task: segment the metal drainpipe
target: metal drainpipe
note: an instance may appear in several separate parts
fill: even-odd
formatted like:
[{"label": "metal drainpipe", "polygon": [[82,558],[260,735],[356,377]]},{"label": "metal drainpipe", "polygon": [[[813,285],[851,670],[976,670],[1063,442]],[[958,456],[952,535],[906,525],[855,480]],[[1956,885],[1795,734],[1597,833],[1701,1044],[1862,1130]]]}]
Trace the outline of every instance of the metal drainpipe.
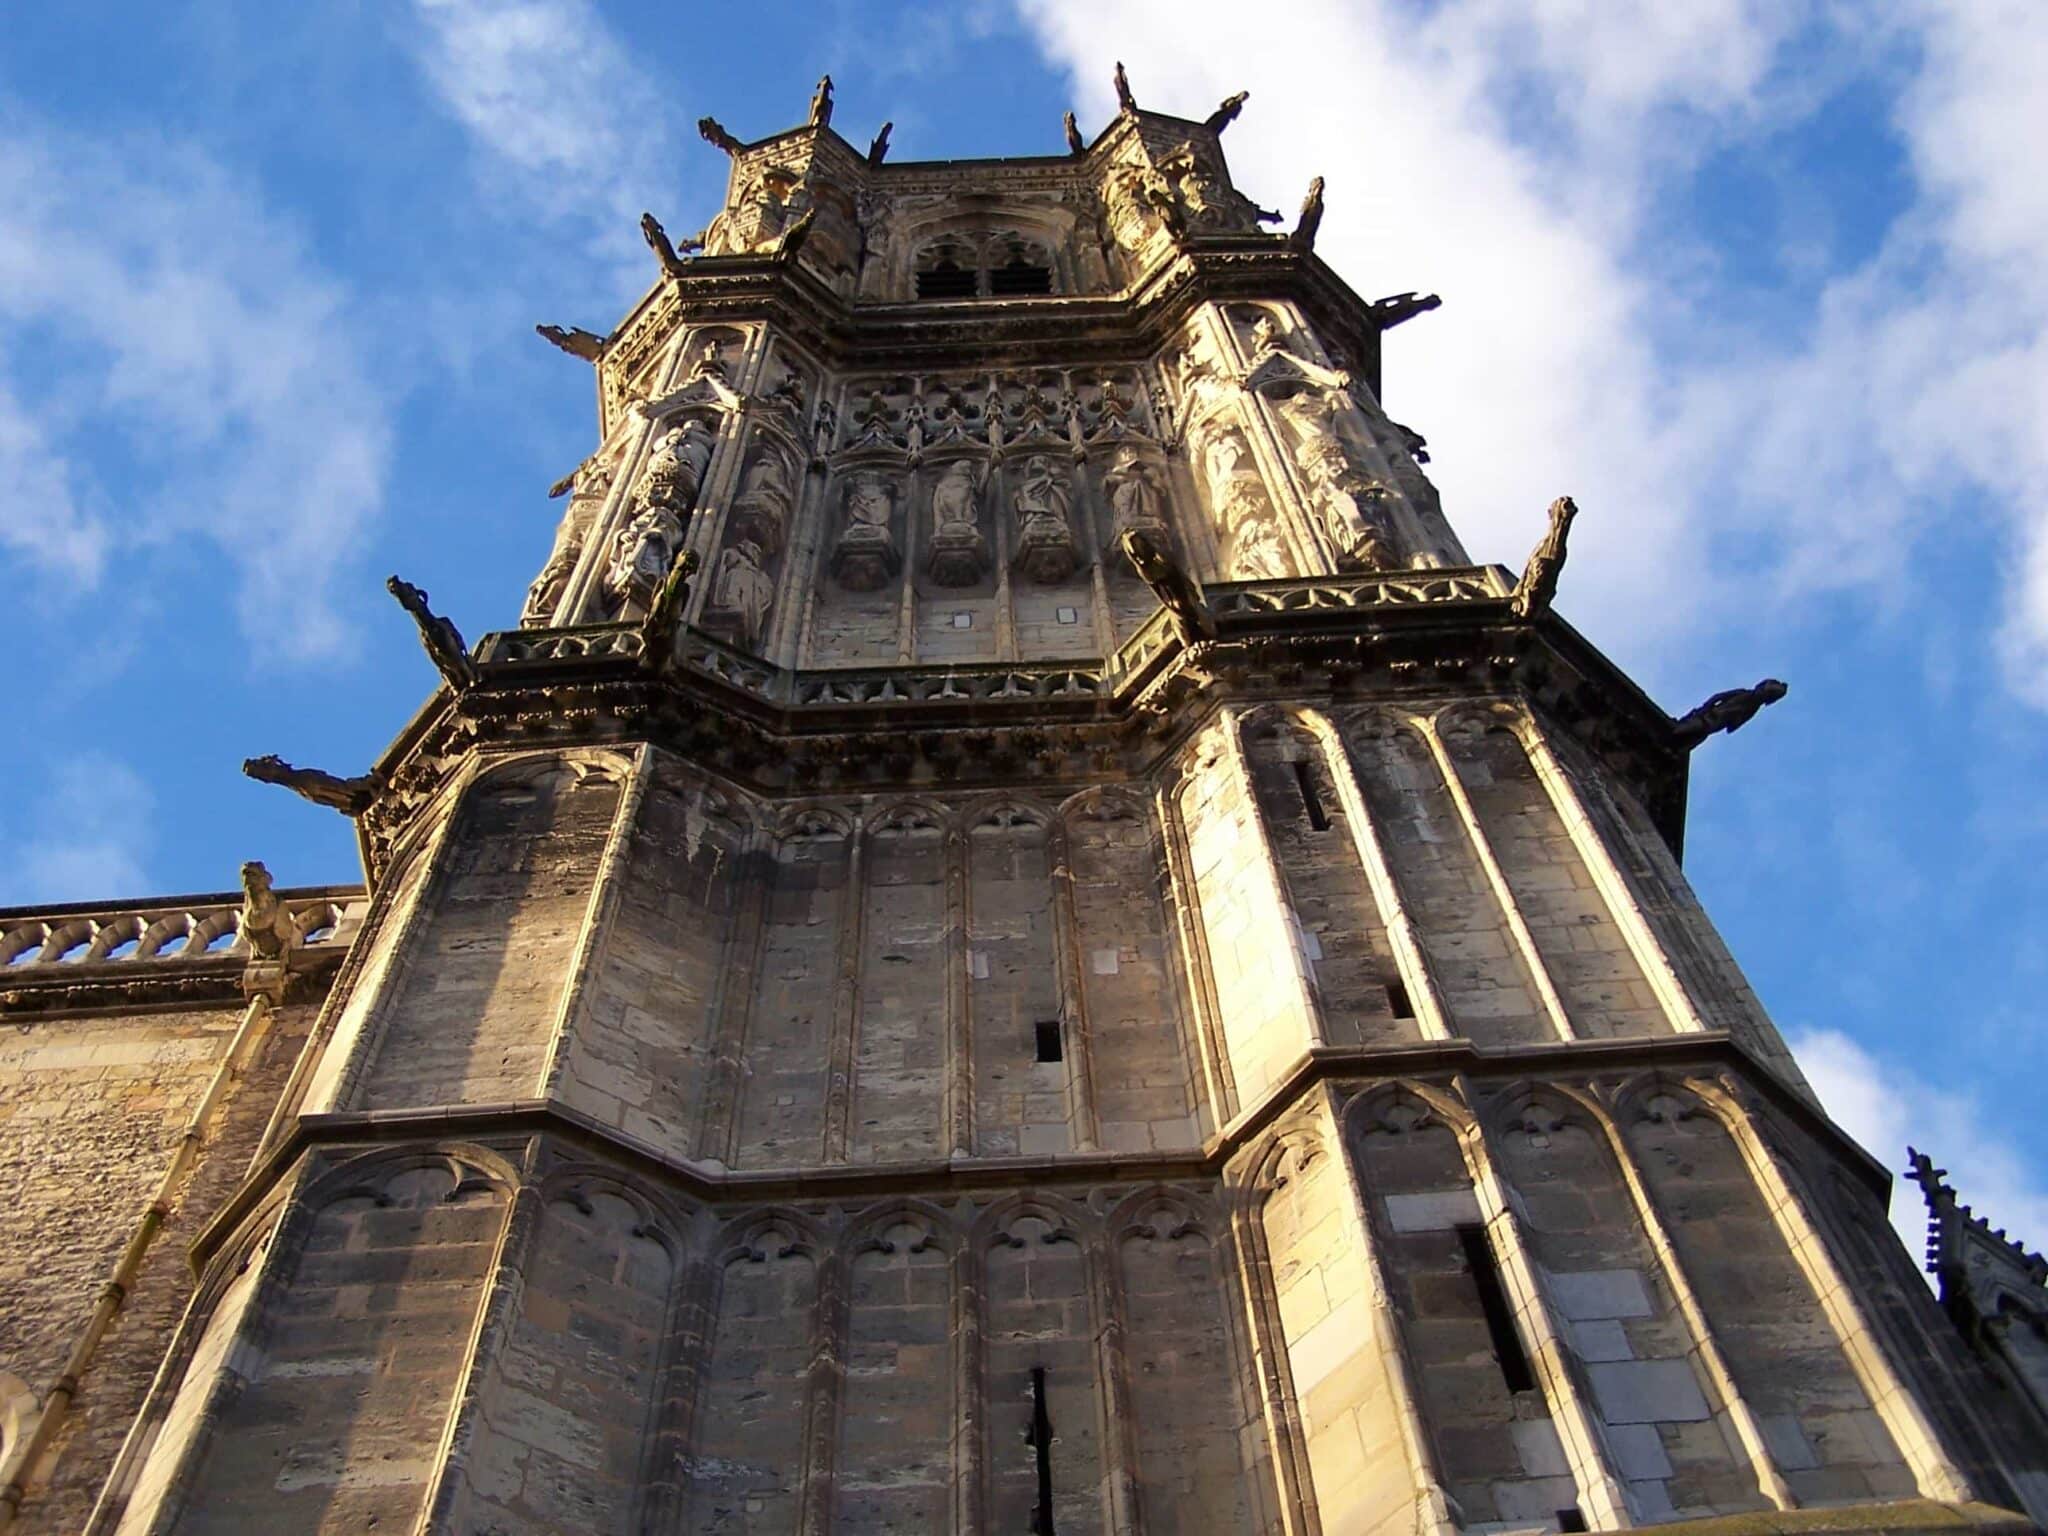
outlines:
[{"label": "metal drainpipe", "polygon": [[64,1422],[81,1379],[129,1293],[148,1250],[170,1214],[174,1199],[204,1142],[205,1131],[226,1089],[267,1027],[274,1008],[266,995],[252,997],[228,1048],[186,1126],[160,1183],[105,1286],[63,1369],[49,1389],[33,1428],[22,1437],[0,1472],[0,1530],[12,1524],[24,1500],[27,1480]]}]

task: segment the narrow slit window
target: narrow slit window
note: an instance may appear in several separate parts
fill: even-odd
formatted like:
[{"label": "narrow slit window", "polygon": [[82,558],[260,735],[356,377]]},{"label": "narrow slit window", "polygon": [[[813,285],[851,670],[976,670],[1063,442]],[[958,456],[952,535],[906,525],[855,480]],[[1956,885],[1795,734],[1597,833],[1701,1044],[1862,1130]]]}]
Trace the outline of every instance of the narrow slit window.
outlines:
[{"label": "narrow slit window", "polygon": [[1556,1513],[1558,1528],[1561,1533],[1582,1533],[1588,1530],[1586,1519],[1579,1507],[1575,1505],[1560,1509]]},{"label": "narrow slit window", "polygon": [[1036,1059],[1039,1063],[1056,1063],[1063,1060],[1062,1033],[1059,1020],[1040,1020],[1035,1025]]},{"label": "narrow slit window", "polygon": [[1493,1350],[1508,1391],[1517,1393],[1534,1389],[1536,1384],[1528,1358],[1523,1349],[1484,1228],[1476,1224],[1460,1224],[1456,1229],[1486,1322]]},{"label": "narrow slit window", "polygon": [[1416,1017],[1409,994],[1402,981],[1398,979],[1390,979],[1385,984],[1391,1010],[1394,1017],[1398,1019],[1412,1019]]},{"label": "narrow slit window", "polygon": [[1056,1536],[1053,1513],[1053,1485],[1051,1463],[1052,1430],[1047,1401],[1045,1367],[1033,1367],[1031,1375],[1033,1410],[1029,1441],[1035,1451],[1036,1471],[1036,1492],[1031,1527],[1032,1536]]},{"label": "narrow slit window", "polygon": [[1319,831],[1329,829],[1330,822],[1307,762],[1303,760],[1296,760],[1292,765],[1301,797],[1312,828]]}]

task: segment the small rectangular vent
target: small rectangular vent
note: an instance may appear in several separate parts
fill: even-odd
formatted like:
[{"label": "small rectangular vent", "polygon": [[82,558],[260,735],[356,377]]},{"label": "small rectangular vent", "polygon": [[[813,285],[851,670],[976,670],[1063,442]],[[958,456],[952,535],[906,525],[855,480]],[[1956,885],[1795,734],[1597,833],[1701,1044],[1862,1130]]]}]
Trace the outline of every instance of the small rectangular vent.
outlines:
[{"label": "small rectangular vent", "polygon": [[1035,1023],[1036,1060],[1040,1063],[1056,1063],[1063,1060],[1062,1030],[1059,1020],[1042,1020]]}]

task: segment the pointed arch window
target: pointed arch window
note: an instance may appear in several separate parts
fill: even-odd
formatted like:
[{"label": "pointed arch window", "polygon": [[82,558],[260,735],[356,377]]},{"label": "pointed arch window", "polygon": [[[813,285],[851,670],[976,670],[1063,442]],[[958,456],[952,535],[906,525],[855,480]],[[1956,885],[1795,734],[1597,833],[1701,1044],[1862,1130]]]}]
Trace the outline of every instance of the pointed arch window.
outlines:
[{"label": "pointed arch window", "polygon": [[949,300],[1050,295],[1055,291],[1053,255],[1049,248],[1034,239],[1013,233],[978,235],[953,233],[936,238],[919,251],[914,264],[914,291],[919,300]]}]

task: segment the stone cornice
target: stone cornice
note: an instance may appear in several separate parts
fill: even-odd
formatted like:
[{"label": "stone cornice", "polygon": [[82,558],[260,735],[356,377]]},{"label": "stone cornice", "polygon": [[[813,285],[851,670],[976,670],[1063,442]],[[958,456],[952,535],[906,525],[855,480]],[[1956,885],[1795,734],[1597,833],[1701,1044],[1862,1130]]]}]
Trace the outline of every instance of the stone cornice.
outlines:
[{"label": "stone cornice", "polygon": [[877,792],[893,788],[1083,783],[1148,775],[1222,703],[1280,700],[1349,707],[1373,702],[1517,694],[1541,710],[1628,784],[1676,851],[1682,833],[1687,757],[1670,739],[1670,719],[1605,657],[1553,614],[1524,625],[1509,613],[1507,573],[1496,566],[1211,586],[1217,638],[1188,644],[1159,614],[1107,660],[784,671],[686,629],[675,665],[660,675],[642,661],[637,627],[617,624],[487,634],[477,648],[480,682],[457,698],[441,689],[376,765],[385,788],[360,822],[373,877],[468,753],[653,740],[761,793]]},{"label": "stone cornice", "polygon": [[1261,1098],[1198,1147],[1181,1152],[1097,1152],[1035,1157],[980,1157],[745,1171],[680,1158],[558,1102],[531,1099],[485,1104],[302,1115],[196,1235],[190,1251],[195,1269],[203,1266],[308,1154],[322,1150],[428,1141],[494,1141],[546,1133],[614,1157],[707,1203],[864,1202],[910,1192],[929,1198],[969,1192],[1218,1177],[1233,1158],[1320,1085],[1457,1077],[1485,1087],[1506,1086],[1531,1075],[1553,1082],[1565,1076],[1627,1080],[1649,1073],[1732,1076],[1748,1091],[1817,1139],[1881,1200],[1889,1193],[1889,1174],[1813,1104],[1784,1084],[1737,1041],[1723,1032],[1644,1039],[1587,1041],[1489,1051],[1464,1040],[1425,1042],[1397,1047],[1320,1047],[1301,1056]]}]

